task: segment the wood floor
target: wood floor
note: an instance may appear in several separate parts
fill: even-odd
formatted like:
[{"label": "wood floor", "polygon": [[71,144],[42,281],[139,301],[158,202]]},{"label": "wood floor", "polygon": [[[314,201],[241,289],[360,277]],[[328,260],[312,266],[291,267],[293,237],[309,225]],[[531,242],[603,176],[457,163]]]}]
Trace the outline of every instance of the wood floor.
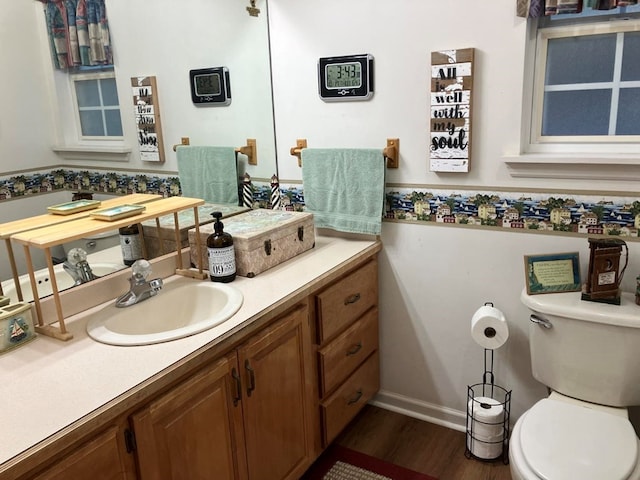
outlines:
[{"label": "wood floor", "polygon": [[453,430],[376,407],[367,405],[359,415],[335,441],[340,445],[413,470],[431,475],[441,480],[511,480],[509,467],[500,460],[491,462],[465,458],[465,433]]}]

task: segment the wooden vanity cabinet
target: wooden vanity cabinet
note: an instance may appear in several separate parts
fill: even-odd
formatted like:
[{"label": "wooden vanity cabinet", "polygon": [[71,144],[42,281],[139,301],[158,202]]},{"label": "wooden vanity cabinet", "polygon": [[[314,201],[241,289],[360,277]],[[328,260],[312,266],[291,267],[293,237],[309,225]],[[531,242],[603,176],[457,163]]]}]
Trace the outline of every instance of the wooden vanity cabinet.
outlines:
[{"label": "wooden vanity cabinet", "polygon": [[220,353],[205,352],[176,366],[187,376],[167,372],[162,378],[163,390],[153,381],[55,440],[39,446],[39,450],[0,474],[0,480],[136,480],[190,480],[198,478],[214,478],[218,480],[297,480],[379,389],[378,316],[378,267],[377,250],[342,268],[340,272],[299,294],[280,315],[259,318],[244,331],[237,332],[216,347]]},{"label": "wooden vanity cabinet", "polygon": [[318,370],[318,386],[320,407],[322,447],[328,446],[340,432],[375,394],[379,389],[378,318],[378,265],[377,258],[373,258],[356,269],[327,287],[315,295],[315,310],[316,350]]},{"label": "wooden vanity cabinet", "polygon": [[313,433],[310,419],[313,398],[310,393],[310,354],[308,308],[304,302],[283,317],[244,342],[227,356],[189,378],[133,415],[132,424],[136,439],[140,479],[189,479],[200,478],[265,480],[284,479],[298,479],[312,461],[313,449]]},{"label": "wooden vanity cabinet", "polygon": [[121,421],[111,426],[80,444],[67,455],[63,457],[45,470],[33,476],[28,476],[34,480],[65,480],[80,479],[103,480],[136,480],[136,470],[133,457],[127,453],[125,445],[125,431],[127,427],[126,418]]},{"label": "wooden vanity cabinet", "polygon": [[201,478],[246,479],[246,464],[243,446],[242,412],[234,379],[238,374],[234,353],[203,369],[151,403],[131,417],[131,423],[135,434],[136,452],[141,479],[186,479]]}]

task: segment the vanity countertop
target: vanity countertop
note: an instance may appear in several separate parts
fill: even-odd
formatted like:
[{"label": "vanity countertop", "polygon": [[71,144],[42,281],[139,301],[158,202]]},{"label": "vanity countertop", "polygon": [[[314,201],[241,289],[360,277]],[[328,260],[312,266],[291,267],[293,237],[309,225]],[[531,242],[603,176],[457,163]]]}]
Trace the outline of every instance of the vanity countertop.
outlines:
[{"label": "vanity countertop", "polygon": [[[86,333],[87,313],[94,309],[66,318],[67,329],[75,335],[72,340],[65,342],[39,335],[36,339],[1,356],[0,382],[3,386],[0,390],[0,474],[42,442],[63,429],[68,429],[88,415],[115,401],[120,397],[196,351],[215,346],[262,316],[274,306],[294,298],[325,275],[352,259],[373,254],[382,247],[376,239],[356,239],[318,235],[314,248],[253,278],[237,277],[232,285],[242,291],[245,299],[241,308],[230,320],[207,331],[182,339],[153,345],[124,347],[101,344],[91,339]],[[165,281],[199,281],[175,276]]]}]

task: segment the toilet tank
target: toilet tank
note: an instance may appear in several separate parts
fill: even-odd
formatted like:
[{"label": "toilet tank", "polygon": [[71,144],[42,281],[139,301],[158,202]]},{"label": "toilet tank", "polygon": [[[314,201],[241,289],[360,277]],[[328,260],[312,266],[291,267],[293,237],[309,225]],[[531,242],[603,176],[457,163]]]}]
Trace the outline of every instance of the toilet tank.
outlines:
[{"label": "toilet tank", "polygon": [[64,244],[63,247],[66,255],[72,248],[81,248],[89,254],[109,248],[120,244],[118,230],[114,230],[102,233],[69,242]]},{"label": "toilet tank", "polygon": [[620,306],[581,300],[580,292],[528,295],[525,289],[521,295],[521,300],[531,311],[531,319],[550,323],[550,328],[546,328],[540,323],[529,322],[529,338],[533,377],[550,388],[565,395],[589,402],[618,407],[640,405],[640,306],[636,305],[632,294],[623,292]]}]

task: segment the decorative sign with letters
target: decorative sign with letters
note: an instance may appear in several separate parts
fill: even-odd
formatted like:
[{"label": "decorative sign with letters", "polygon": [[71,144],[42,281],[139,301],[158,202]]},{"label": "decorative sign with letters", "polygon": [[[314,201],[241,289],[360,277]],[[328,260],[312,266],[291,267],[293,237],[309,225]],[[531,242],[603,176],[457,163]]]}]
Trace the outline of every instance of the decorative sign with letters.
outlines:
[{"label": "decorative sign with letters", "polygon": [[431,54],[431,103],[430,126],[430,171],[439,172],[468,172],[469,168],[471,140],[471,109],[473,74],[474,48],[438,51]]},{"label": "decorative sign with letters", "polygon": [[142,161],[153,162],[164,162],[164,153],[161,123],[158,99],[158,95],[155,76],[150,76],[146,77],[132,77],[131,81],[135,119],[137,130],[137,136],[140,152],[140,157]]}]

